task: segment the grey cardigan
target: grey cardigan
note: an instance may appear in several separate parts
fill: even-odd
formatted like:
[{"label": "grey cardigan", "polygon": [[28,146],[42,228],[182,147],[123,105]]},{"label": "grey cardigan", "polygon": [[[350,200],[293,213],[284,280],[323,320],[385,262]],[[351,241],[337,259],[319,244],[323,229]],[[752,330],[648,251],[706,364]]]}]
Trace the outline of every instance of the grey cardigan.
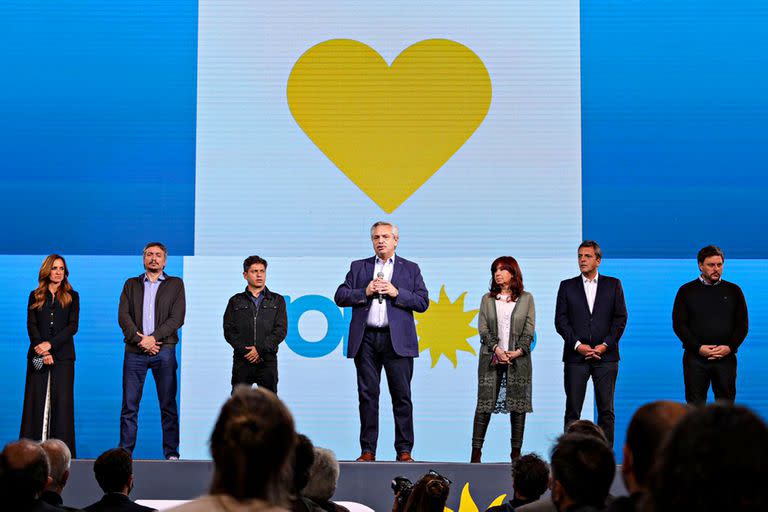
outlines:
[{"label": "grey cardigan", "polygon": [[495,299],[486,293],[481,300],[478,322],[478,329],[481,340],[478,369],[478,388],[477,413],[499,412],[499,405],[502,412],[532,412],[532,379],[531,344],[533,340],[535,325],[535,307],[533,297],[530,293],[523,291],[512,313],[509,342],[510,350],[522,349],[523,354],[506,367],[506,397],[503,403],[497,404],[499,397],[498,380],[500,376],[496,366],[491,365],[492,356],[498,341],[498,328]]}]

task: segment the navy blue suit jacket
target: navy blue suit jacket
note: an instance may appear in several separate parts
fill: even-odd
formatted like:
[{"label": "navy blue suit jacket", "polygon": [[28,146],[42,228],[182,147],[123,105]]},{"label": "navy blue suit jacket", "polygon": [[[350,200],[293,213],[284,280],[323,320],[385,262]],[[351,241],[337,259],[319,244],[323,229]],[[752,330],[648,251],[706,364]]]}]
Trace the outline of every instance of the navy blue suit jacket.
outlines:
[{"label": "navy blue suit jacket", "polygon": [[[429,305],[428,291],[424,282],[418,265],[399,256],[395,256],[395,261],[391,281],[392,285],[398,290],[398,295],[393,301],[390,297],[386,299],[387,316],[393,348],[398,355],[405,357],[418,357],[419,352],[413,312],[425,312]],[[370,304],[375,297],[366,297],[365,289],[373,278],[375,263],[375,257],[353,261],[344,281],[336,291],[334,300],[339,307],[353,307],[349,331],[347,357],[354,358],[360,348],[366,326]]]},{"label": "navy blue suit jacket", "polygon": [[581,275],[561,282],[557,297],[555,317],[555,328],[564,340],[563,362],[584,362],[585,358],[574,349],[577,340],[592,347],[603,343],[607,344],[607,350],[601,357],[601,361],[619,361],[619,341],[624,331],[628,316],[622,286],[619,279],[599,274],[596,295],[592,313],[590,313]]}]

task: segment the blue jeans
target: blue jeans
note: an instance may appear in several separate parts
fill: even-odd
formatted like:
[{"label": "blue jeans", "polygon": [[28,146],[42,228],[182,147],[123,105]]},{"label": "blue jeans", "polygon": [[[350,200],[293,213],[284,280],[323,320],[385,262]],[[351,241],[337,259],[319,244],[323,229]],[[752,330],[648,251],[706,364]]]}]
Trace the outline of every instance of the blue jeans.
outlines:
[{"label": "blue jeans", "polygon": [[142,353],[125,352],[123,368],[123,395],[120,425],[120,446],[132,453],[136,444],[138,412],[147,371],[151,369],[155,382],[161,413],[163,451],[165,457],[178,456],[179,440],[179,429],[178,410],[176,401],[177,385],[176,371],[178,367],[176,358],[175,347],[167,349],[161,349],[157,355],[153,356]]}]

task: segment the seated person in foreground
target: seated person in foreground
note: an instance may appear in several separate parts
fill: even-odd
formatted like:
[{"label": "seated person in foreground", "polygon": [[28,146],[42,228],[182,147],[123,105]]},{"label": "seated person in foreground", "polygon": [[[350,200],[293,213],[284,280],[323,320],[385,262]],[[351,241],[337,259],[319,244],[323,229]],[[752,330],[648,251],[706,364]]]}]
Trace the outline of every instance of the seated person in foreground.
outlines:
[{"label": "seated person in foreground", "polygon": [[503,504],[489,508],[487,512],[513,512],[517,508],[528,504],[537,501],[547,489],[549,485],[549,465],[537,455],[532,453],[521,457],[512,465],[513,499]]},{"label": "seated person in foreground", "polygon": [[348,509],[330,500],[335,493],[340,473],[340,467],[333,451],[329,449],[314,447],[314,462],[310,469],[308,482],[302,491],[303,496],[307,499],[311,500],[319,509],[329,512],[348,512]]},{"label": "seated person in foreground", "polygon": [[209,494],[170,510],[179,512],[286,512],[289,501],[290,483],[286,476],[291,474],[290,465],[293,460],[296,435],[293,418],[288,409],[274,393],[263,388],[252,389],[246,386],[238,386],[232,395],[223,406],[211,435],[210,446],[214,467],[214,475]]},{"label": "seated person in foreground", "polygon": [[49,474],[48,482],[40,498],[43,501],[62,510],[71,511],[78,511],[79,509],[63,505],[62,493],[70,475],[71,456],[71,452],[67,444],[58,439],[50,438],[40,443],[46,454],[49,461]]},{"label": "seated person in foreground", "polygon": [[711,512],[755,512],[768,510],[768,427],[761,417],[744,407],[725,403],[718,403],[704,407],[695,408],[679,421],[668,435],[651,472],[648,492],[649,498],[647,510],[655,512],[678,512],[682,511]]},{"label": "seated person in foreground", "polygon": [[580,434],[563,434],[552,451],[551,461],[552,481],[552,499],[559,512],[591,512],[603,510],[614,476],[616,467],[613,453],[607,445],[596,438]]},{"label": "seated person in foreground", "polygon": [[94,463],[93,469],[97,482],[105,494],[99,501],[85,508],[85,512],[152,512],[154,509],[137,504],[128,497],[133,487],[134,480],[132,468],[132,456],[128,451],[122,448],[115,448],[106,451],[99,456]]},{"label": "seated person in foreground", "polygon": [[[572,422],[567,426],[566,434],[580,434],[592,437],[607,445],[608,441],[602,429],[592,421],[584,419],[580,419]],[[550,494],[531,503],[525,505],[521,505],[516,508],[516,512],[558,512]],[[606,501],[608,503],[613,498],[609,495]]]},{"label": "seated person in foreground", "polygon": [[38,443],[27,439],[23,439],[5,444],[0,457],[0,504],[3,510],[18,512],[56,512],[61,510],[40,499],[46,485],[49,480],[49,463],[46,453]]}]

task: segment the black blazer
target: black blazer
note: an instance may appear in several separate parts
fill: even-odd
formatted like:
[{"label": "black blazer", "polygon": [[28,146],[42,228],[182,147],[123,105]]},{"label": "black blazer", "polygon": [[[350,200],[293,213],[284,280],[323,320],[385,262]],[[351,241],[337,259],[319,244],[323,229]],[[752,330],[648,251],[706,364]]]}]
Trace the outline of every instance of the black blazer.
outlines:
[{"label": "black blazer", "polygon": [[584,362],[585,358],[574,349],[575,343],[579,341],[592,347],[605,343],[608,348],[602,357],[602,361],[619,361],[619,341],[624,331],[628,316],[622,286],[619,279],[599,274],[596,295],[592,313],[590,313],[581,275],[561,282],[558,290],[555,317],[555,328],[564,340],[563,362]]},{"label": "black blazer", "polygon": [[247,290],[231,297],[226,308],[223,319],[224,338],[234,348],[234,357],[241,360],[248,351],[245,346],[254,346],[264,361],[276,361],[278,346],[285,338],[287,334],[287,317],[285,300],[283,296],[271,291],[267,287],[262,292],[264,296],[258,312]]},{"label": "black blazer", "polygon": [[34,302],[34,291],[30,292],[27,309],[27,327],[30,344],[27,355],[28,359],[34,358],[35,354],[34,347],[44,341],[50,342],[52,347],[50,352],[55,361],[75,361],[75,353],[73,337],[78,330],[79,318],[79,294],[73,290],[71,291],[72,301],[67,307],[62,307],[58,300],[52,300],[52,295],[48,294],[42,308],[33,310],[29,308]]},{"label": "black blazer", "polygon": [[144,332],[143,327],[144,273],[139,276],[126,280],[119,302],[118,318],[119,324],[123,332],[127,351],[138,353],[142,351],[137,347],[141,339],[136,332],[140,332],[146,336],[154,336],[157,341],[162,343],[162,349],[173,348],[179,342],[178,329],[183,325],[186,309],[184,284],[181,278],[164,275],[165,279],[159,286],[155,300],[155,332]]},{"label": "black blazer", "polygon": [[87,512],[154,512],[154,509],[137,504],[129,499],[129,497],[121,493],[108,493],[103,496],[101,500],[82,509]]}]

